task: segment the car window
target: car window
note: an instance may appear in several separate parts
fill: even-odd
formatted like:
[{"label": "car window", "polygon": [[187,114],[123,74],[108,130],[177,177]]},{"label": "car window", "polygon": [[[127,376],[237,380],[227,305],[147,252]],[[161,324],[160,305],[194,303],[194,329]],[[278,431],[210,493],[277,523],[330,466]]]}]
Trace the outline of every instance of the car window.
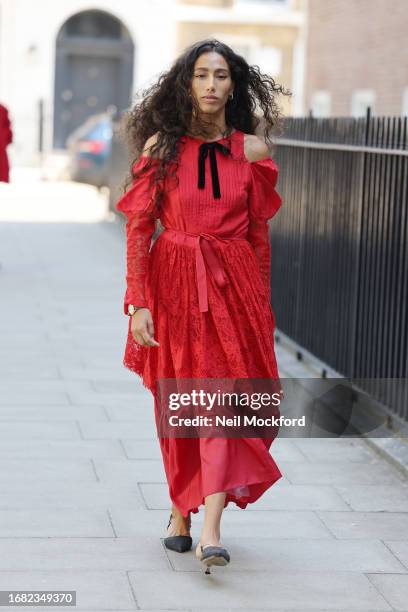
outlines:
[{"label": "car window", "polygon": [[107,140],[111,137],[112,133],[111,127],[108,122],[102,122],[95,125],[87,132],[85,137],[90,139]]}]

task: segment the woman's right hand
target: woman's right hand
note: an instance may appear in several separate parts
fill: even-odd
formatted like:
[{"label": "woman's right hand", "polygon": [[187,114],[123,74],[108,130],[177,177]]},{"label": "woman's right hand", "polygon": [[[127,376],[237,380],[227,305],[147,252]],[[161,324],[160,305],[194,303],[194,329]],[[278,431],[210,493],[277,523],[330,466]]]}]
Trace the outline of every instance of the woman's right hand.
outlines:
[{"label": "woman's right hand", "polygon": [[158,342],[154,338],[154,326],[152,316],[150,310],[147,308],[139,308],[131,317],[131,332],[134,339],[137,343],[143,346],[160,346]]}]

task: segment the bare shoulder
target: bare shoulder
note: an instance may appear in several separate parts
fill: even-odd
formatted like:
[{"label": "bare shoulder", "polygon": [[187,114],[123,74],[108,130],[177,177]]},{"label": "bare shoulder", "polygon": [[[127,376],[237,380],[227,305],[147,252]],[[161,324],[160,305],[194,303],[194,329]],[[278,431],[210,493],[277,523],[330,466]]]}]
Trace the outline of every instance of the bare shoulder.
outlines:
[{"label": "bare shoulder", "polygon": [[269,149],[267,144],[262,139],[255,135],[249,134],[244,134],[244,152],[246,159],[250,162],[257,161],[269,157]]},{"label": "bare shoulder", "polygon": [[143,148],[142,153],[143,155],[151,157],[161,157],[162,155],[160,150],[153,153],[152,152],[151,150],[154,145],[156,145],[159,137],[159,132],[156,132],[156,133],[149,137],[146,141]]}]

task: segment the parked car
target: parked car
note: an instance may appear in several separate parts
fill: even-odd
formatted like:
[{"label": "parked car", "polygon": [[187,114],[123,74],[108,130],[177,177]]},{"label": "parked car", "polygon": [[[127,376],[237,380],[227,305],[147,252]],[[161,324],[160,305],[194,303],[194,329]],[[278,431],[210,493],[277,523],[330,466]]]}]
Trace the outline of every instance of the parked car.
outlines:
[{"label": "parked car", "polygon": [[90,184],[100,187],[109,184],[109,159],[111,154],[112,140],[112,115],[108,113],[102,113],[90,117],[69,136],[67,140],[67,145],[69,156],[69,171],[71,180]]}]

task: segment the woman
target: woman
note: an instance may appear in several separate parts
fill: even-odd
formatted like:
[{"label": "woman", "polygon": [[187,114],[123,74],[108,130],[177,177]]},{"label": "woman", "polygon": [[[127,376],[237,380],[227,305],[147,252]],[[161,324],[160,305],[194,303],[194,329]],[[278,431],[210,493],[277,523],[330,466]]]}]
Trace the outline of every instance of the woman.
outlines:
[{"label": "woman", "polygon": [[[259,122],[253,113],[257,103],[262,109],[266,138],[280,116],[274,94],[292,95],[221,42],[211,39],[189,47],[145,94],[128,116],[126,127],[133,149],[142,152],[132,167],[133,184],[115,206],[127,216],[127,286],[123,311],[131,316],[123,364],[141,376],[144,384],[154,395],[156,424],[162,420],[159,380],[264,378],[279,380],[273,341],[275,322],[270,303],[269,276],[270,269],[268,221],[280,207],[281,199],[274,189],[278,171],[265,142],[253,134]],[[227,564],[231,558],[220,542],[220,522],[223,509],[230,501],[244,509],[282,476],[269,451],[273,438],[181,437],[158,435],[171,498],[173,504],[164,545],[181,553],[191,548],[191,513],[197,513],[199,504],[205,504],[204,523],[195,556],[207,566]],[[164,228],[149,250],[158,218]]]},{"label": "woman", "polygon": [[9,164],[7,152],[7,147],[12,143],[13,137],[8,111],[4,105],[0,104],[0,181],[5,182],[9,182]]}]

